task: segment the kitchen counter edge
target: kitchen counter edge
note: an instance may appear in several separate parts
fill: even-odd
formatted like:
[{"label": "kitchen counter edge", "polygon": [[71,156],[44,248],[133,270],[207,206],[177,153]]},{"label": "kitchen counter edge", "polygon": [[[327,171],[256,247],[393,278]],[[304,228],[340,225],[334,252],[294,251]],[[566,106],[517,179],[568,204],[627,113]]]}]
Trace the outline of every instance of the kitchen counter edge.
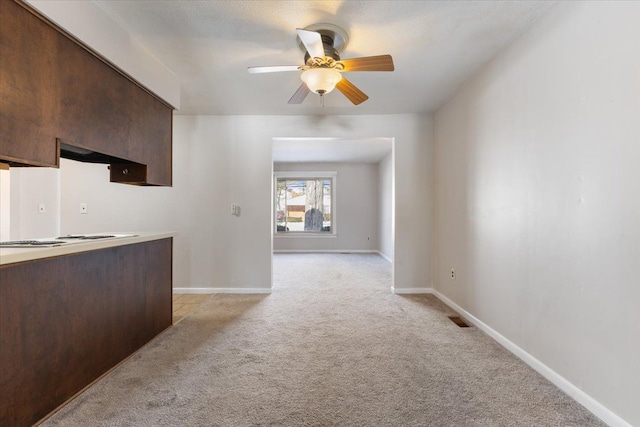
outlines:
[{"label": "kitchen counter edge", "polygon": [[111,239],[99,240],[64,245],[55,247],[29,248],[0,248],[0,266],[55,257],[126,245],[133,244],[174,237],[176,236],[177,232],[127,232],[125,233],[104,233],[107,234],[130,234],[135,236]]}]

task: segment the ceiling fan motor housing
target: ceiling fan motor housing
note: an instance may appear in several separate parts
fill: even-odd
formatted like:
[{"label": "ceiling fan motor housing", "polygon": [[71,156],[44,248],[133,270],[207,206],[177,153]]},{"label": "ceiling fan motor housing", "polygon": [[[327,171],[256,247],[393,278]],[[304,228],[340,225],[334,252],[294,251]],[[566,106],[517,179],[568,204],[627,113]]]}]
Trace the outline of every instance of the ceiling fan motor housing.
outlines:
[{"label": "ceiling fan motor housing", "polygon": [[[321,35],[324,51],[324,55],[333,59],[338,62],[341,59],[337,50],[334,46],[334,41],[332,37],[328,35]],[[305,51],[304,63],[310,65],[309,59],[312,59],[309,54],[309,53]]]}]

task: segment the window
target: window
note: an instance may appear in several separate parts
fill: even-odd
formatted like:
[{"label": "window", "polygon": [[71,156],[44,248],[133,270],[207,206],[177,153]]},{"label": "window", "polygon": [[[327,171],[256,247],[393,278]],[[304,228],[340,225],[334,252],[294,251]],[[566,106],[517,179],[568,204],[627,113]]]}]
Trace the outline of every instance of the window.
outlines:
[{"label": "window", "polygon": [[276,234],[283,234],[287,233],[296,234],[335,235],[335,172],[275,172],[275,192],[274,213]]}]

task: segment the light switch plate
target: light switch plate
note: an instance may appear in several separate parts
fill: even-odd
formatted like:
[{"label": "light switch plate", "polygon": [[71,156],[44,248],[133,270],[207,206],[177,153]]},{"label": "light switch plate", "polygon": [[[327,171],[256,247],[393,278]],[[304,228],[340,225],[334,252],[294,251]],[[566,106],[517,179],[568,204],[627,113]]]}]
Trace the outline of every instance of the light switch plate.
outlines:
[{"label": "light switch plate", "polygon": [[88,212],[88,204],[86,203],[81,203],[80,206],[80,214],[87,214]]}]

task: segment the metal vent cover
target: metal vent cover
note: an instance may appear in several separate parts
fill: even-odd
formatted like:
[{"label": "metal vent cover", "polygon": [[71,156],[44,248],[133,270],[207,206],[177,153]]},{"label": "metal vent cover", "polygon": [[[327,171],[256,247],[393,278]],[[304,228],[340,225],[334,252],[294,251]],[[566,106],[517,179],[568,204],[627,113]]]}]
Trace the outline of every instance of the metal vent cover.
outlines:
[{"label": "metal vent cover", "polygon": [[463,319],[459,316],[449,316],[448,318],[453,322],[459,327],[464,328],[470,327],[470,325]]}]

